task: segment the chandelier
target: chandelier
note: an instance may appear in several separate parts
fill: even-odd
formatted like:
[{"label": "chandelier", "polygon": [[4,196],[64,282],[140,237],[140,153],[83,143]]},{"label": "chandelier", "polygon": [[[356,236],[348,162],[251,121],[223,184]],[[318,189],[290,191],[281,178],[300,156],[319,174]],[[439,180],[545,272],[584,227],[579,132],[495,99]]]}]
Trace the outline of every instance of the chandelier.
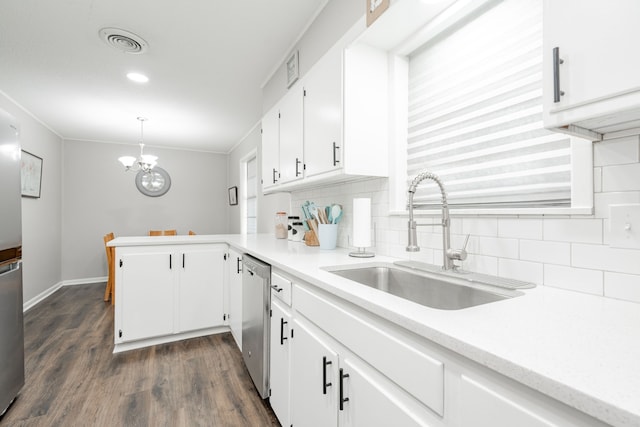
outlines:
[{"label": "chandelier", "polygon": [[117,159],[124,165],[126,171],[132,171],[136,172],[141,171],[148,173],[156,166],[158,157],[153,155],[145,155],[143,152],[144,147],[143,138],[143,127],[144,123],[147,119],[143,117],[136,117],[140,122],[140,139],[139,143],[140,147],[140,154],[138,158],[131,156],[123,156]]}]

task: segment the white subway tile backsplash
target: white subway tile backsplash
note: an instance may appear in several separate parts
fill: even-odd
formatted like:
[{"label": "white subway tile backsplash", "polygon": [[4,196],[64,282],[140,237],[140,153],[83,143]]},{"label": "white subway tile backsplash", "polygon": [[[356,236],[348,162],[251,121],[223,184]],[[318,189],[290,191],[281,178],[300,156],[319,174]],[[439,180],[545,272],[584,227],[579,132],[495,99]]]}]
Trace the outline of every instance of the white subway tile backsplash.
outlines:
[{"label": "white subway tile backsplash", "polygon": [[471,253],[483,255],[489,255],[504,258],[518,259],[519,250],[518,240],[516,239],[499,238],[479,236],[477,237],[470,238],[467,251]]},{"label": "white subway tile backsplash", "polygon": [[463,226],[462,231],[464,234],[468,234],[482,236],[489,236],[498,237],[498,218],[463,218],[462,221]]},{"label": "white subway tile backsplash", "polygon": [[600,167],[595,167],[594,169],[593,176],[594,192],[597,193],[602,192],[602,168]]},{"label": "white subway tile backsplash", "polygon": [[628,191],[638,190],[640,181],[640,163],[635,163],[631,164],[614,166],[607,166],[603,167],[602,184],[602,191],[605,192]]},{"label": "white subway tile backsplash", "polygon": [[527,261],[534,261],[551,264],[570,265],[571,259],[571,243],[541,241],[535,240],[520,240],[520,259]]},{"label": "white subway tile backsplash", "polygon": [[[609,206],[612,204],[627,204],[640,203],[640,191],[630,191],[626,192],[620,192],[598,193],[594,194],[594,214],[595,218],[609,218]],[[638,190],[640,190],[640,183],[638,183]]]},{"label": "white subway tile backsplash", "polygon": [[531,282],[540,285],[543,283],[543,263],[538,263],[525,261],[505,259],[498,259],[498,275],[502,277]]},{"label": "white subway tile backsplash", "polygon": [[625,249],[613,248],[602,245],[572,244],[572,266],[624,273],[640,275],[640,250],[632,249]]},{"label": "white subway tile backsplash", "polygon": [[604,295],[608,297],[632,301],[636,302],[640,302],[640,277],[636,275],[623,274],[610,272],[604,272]]},{"label": "white subway tile backsplash", "polygon": [[543,222],[544,240],[552,241],[576,242],[581,243],[602,243],[603,235],[603,219],[545,219]]},{"label": "white subway tile backsplash", "polygon": [[581,292],[589,293],[599,295],[603,295],[603,272],[598,270],[581,269],[556,265],[544,265],[544,286],[551,286]]},{"label": "white subway tile backsplash", "polygon": [[638,162],[639,158],[639,152],[640,148],[639,137],[636,135],[607,141],[603,141],[594,145],[594,166],[620,165]]},{"label": "white subway tile backsplash", "polygon": [[535,239],[542,240],[543,234],[542,219],[524,219],[500,218],[498,221],[498,237],[514,238]]}]

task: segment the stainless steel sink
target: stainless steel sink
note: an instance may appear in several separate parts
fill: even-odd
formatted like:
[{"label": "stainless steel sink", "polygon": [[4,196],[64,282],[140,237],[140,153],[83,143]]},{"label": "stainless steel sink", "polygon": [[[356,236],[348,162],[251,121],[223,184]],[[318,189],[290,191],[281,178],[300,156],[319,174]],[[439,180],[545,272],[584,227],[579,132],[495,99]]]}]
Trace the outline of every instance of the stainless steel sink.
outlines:
[{"label": "stainless steel sink", "polygon": [[420,304],[432,308],[447,310],[456,310],[507,299],[524,294],[517,291],[505,289],[497,289],[493,290],[482,284],[469,284],[464,281],[424,271],[416,271],[397,267],[392,264],[382,264],[356,267],[350,266],[324,268],[329,272],[368,286]]}]

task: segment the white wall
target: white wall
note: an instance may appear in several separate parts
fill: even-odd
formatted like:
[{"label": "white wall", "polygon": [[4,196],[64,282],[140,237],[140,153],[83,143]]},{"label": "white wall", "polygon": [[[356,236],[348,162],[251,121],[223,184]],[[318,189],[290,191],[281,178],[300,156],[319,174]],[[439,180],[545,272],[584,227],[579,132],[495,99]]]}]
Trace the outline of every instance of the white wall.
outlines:
[{"label": "white wall", "polygon": [[223,154],[165,149],[145,145],[145,153],[159,155],[158,165],[170,173],[172,184],[169,192],[162,197],[147,197],[140,193],[135,186],[135,173],[125,172],[117,158],[123,155],[137,155],[139,146],[66,140],[64,144],[63,207],[62,276],[66,281],[106,276],[107,272],[103,236],[112,231],[116,236],[147,235],[149,229],[177,229],[179,234],[187,234],[190,229],[199,234],[227,234],[227,156]]},{"label": "white wall", "polygon": [[61,204],[62,142],[59,137],[0,92],[0,107],[15,117],[20,126],[20,141],[23,149],[38,156],[43,159],[43,173],[40,199],[22,198],[23,274],[23,300],[29,301],[62,281],[60,248],[61,244]]},{"label": "white wall", "polygon": [[[468,270],[533,282],[539,285],[552,286],[609,297],[640,302],[640,250],[609,248],[609,204],[640,203],[640,137],[635,136],[594,144],[594,191],[595,209],[593,215],[579,216],[451,216],[452,247],[460,248],[467,233],[471,235],[468,246],[469,258],[461,265]],[[376,242],[373,251],[379,254],[411,259],[442,265],[442,250],[441,231],[437,226],[432,232],[425,229],[418,233],[418,243],[422,249],[417,253],[406,253],[407,235],[407,216],[389,216],[388,179],[375,179],[355,183],[336,185],[313,190],[292,193],[292,208],[297,211],[304,200],[312,200],[321,205],[340,202],[345,208],[344,220],[339,229],[339,246],[349,247],[352,224],[352,201],[354,197],[370,197],[372,201],[372,215],[376,228]],[[419,219],[433,221],[436,217]]]}]

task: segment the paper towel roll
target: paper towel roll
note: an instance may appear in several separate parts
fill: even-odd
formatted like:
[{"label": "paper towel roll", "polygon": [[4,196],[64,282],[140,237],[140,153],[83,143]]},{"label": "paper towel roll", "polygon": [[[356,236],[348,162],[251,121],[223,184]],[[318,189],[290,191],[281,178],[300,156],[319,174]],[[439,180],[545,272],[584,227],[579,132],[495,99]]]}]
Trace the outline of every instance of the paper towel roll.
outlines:
[{"label": "paper towel roll", "polygon": [[353,231],[353,247],[364,248],[371,247],[371,198],[353,198],[353,226],[352,224]]}]

